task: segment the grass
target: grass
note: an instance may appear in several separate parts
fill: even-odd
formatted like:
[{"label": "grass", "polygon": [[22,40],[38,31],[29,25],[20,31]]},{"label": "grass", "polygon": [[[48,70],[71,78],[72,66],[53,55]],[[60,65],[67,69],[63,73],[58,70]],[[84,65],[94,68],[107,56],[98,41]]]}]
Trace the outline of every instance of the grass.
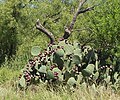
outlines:
[{"label": "grass", "polygon": [[105,89],[102,87],[100,87],[95,90],[89,87],[90,88],[83,88],[79,87],[78,89],[75,89],[75,92],[69,92],[63,88],[62,88],[58,91],[57,92],[52,90],[47,90],[43,84],[42,85],[34,86],[29,87],[26,91],[22,91],[18,89],[16,91],[16,88],[11,86],[10,83],[6,83],[8,84],[1,85],[0,88],[0,96],[1,100],[113,100],[111,99],[116,100],[120,100],[120,96],[119,96],[120,94],[119,93],[115,93],[109,88],[110,89]]},{"label": "grass", "polygon": [[69,90],[64,87],[60,87],[60,85],[57,89],[57,91],[53,91],[52,87],[50,90],[47,89],[45,84],[41,84],[34,86],[36,85],[32,85],[26,90],[20,90],[16,85],[19,73],[19,72],[20,71],[16,70],[9,69],[5,67],[4,68],[0,68],[0,98],[1,98],[0,100],[120,100],[120,94],[118,91],[117,93],[115,92],[110,88],[105,89],[103,86],[101,86],[95,89],[91,87],[80,86],[75,89],[74,88],[74,92],[70,92]]}]

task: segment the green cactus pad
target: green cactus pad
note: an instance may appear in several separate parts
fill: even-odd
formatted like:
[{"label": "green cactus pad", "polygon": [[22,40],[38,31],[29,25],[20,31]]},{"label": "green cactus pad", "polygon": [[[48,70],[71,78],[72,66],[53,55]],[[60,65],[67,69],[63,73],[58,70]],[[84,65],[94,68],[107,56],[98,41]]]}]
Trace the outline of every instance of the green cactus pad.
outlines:
[{"label": "green cactus pad", "polygon": [[72,86],[77,83],[76,82],[76,81],[74,77],[70,77],[67,82],[68,85]]},{"label": "green cactus pad", "polygon": [[93,72],[95,67],[95,65],[93,64],[88,64],[88,67],[87,65],[86,70],[91,71],[89,72]]},{"label": "green cactus pad", "polygon": [[50,70],[48,70],[47,73],[47,79],[54,79],[54,75],[52,71]]},{"label": "green cactus pad", "polygon": [[67,70],[64,74],[64,80],[67,81],[71,76],[71,75]]},{"label": "green cactus pad", "polygon": [[65,41],[64,39],[64,41],[60,41],[58,45],[61,46],[65,47],[64,48],[65,54],[68,55],[72,54],[74,50],[74,49],[73,45],[69,44],[66,44]]},{"label": "green cactus pad", "polygon": [[61,71],[61,70],[57,68],[53,68],[53,70],[51,71],[59,73],[60,75]]},{"label": "green cactus pad", "polygon": [[38,68],[39,62],[37,61],[36,60],[35,69],[38,70]]},{"label": "green cactus pad", "polygon": [[20,86],[22,87],[26,87],[26,82],[24,77],[23,74],[19,81]]},{"label": "green cactus pad", "polygon": [[56,53],[58,56],[63,57],[64,55],[64,50],[62,49],[60,49],[56,51]]},{"label": "green cactus pad", "polygon": [[73,44],[74,48],[75,49],[80,49],[80,44],[76,41],[75,40]]},{"label": "green cactus pad", "polygon": [[65,54],[68,55],[72,54],[74,50],[73,46],[68,44],[69,45],[65,45],[64,50],[65,50]]},{"label": "green cactus pad", "polygon": [[62,69],[64,65],[64,61],[59,57],[61,56],[59,56],[55,53],[53,56],[53,63],[56,63],[59,68],[60,66],[60,69]]},{"label": "green cactus pad", "polygon": [[80,72],[78,76],[77,77],[77,84],[81,84],[79,83],[82,82],[83,76],[81,72]]},{"label": "green cactus pad", "polygon": [[82,71],[82,75],[85,77],[89,77],[91,74],[91,72],[87,71],[84,69]]},{"label": "green cactus pad", "polygon": [[72,59],[72,60],[74,63],[75,64],[80,64],[80,57],[78,55],[74,55]]},{"label": "green cactus pad", "polygon": [[74,50],[74,55],[77,55],[81,57],[82,55],[81,49],[78,48]]},{"label": "green cactus pad", "polygon": [[42,73],[48,73],[46,71],[46,67],[47,66],[43,65],[37,70]]},{"label": "green cactus pad", "polygon": [[93,51],[92,49],[88,51],[87,58],[90,59],[96,59],[95,55],[94,50]]},{"label": "green cactus pad", "polygon": [[66,71],[70,71],[74,65],[73,61],[69,59],[65,60],[64,61],[64,66],[66,67],[64,67]]},{"label": "green cactus pad", "polygon": [[52,72],[53,70],[53,73],[57,72],[58,74],[59,80],[62,81],[63,79],[62,71],[61,70],[57,68],[53,68]]},{"label": "green cactus pad", "polygon": [[114,77],[115,81],[119,75],[117,72],[115,72]]},{"label": "green cactus pad", "polygon": [[65,40],[64,41],[60,41],[58,44],[59,46],[63,46],[64,47],[66,45]]},{"label": "green cactus pad", "polygon": [[39,55],[40,51],[41,51],[39,47],[40,46],[33,46],[31,50],[31,54],[34,56],[35,56]]},{"label": "green cactus pad", "polygon": [[83,76],[89,76],[93,73],[95,65],[94,64],[90,64],[85,68],[87,69],[83,69],[82,72]]},{"label": "green cactus pad", "polygon": [[59,46],[57,45],[52,45],[52,48],[55,49]]},{"label": "green cactus pad", "polygon": [[99,75],[99,72],[96,72],[93,77],[95,80],[98,79]]},{"label": "green cactus pad", "polygon": [[103,80],[107,81],[105,82],[108,83],[110,82],[110,76],[107,76],[107,78]]}]

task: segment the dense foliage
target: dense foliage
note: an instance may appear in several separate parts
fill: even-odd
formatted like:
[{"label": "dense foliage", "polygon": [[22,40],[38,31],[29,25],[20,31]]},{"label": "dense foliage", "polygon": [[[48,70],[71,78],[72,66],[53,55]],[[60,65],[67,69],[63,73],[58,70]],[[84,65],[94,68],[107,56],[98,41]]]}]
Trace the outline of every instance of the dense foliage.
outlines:
[{"label": "dense foliage", "polygon": [[89,28],[90,29],[89,33],[90,35],[89,39],[92,43],[93,42],[94,47],[98,49],[101,49],[102,52],[106,54],[108,54],[108,56],[117,55],[115,56],[119,57],[119,50],[120,50],[119,48],[120,44],[119,46],[120,41],[119,28],[120,28],[118,24],[120,23],[118,17],[120,16],[119,11],[120,9],[118,8],[119,2],[120,4],[119,0],[114,1],[116,2],[110,2],[112,1],[108,0],[104,3],[100,5],[103,5],[99,7],[96,7],[95,11],[90,13],[88,14],[90,15],[84,15],[86,16],[85,19],[87,24],[85,26]]}]

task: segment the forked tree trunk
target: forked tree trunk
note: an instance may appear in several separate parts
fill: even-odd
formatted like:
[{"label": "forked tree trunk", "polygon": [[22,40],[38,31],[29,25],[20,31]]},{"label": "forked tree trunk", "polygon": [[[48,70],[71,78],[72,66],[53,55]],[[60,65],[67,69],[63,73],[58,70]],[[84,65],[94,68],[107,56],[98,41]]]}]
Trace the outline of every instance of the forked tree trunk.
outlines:
[{"label": "forked tree trunk", "polygon": [[[91,7],[85,8],[87,9],[82,9],[83,5],[85,4],[87,0],[81,0],[80,2],[77,10],[73,17],[73,18],[69,26],[69,27],[66,28],[64,32],[64,34],[62,38],[60,40],[68,39],[68,38],[71,34],[75,23],[78,15],[86,12],[89,11],[93,10],[93,8],[97,5],[95,5]],[[39,20],[37,20],[36,24],[36,28],[40,31],[46,34],[50,40],[50,44],[54,44],[55,40],[53,34],[47,30],[47,29],[43,27]]]}]

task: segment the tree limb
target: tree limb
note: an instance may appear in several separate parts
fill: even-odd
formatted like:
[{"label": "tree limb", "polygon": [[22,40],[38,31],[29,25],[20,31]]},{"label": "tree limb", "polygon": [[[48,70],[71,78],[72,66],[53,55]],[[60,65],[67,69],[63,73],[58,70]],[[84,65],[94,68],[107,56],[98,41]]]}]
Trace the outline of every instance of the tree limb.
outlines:
[{"label": "tree limb", "polygon": [[79,12],[79,14],[84,13],[88,11],[94,10],[95,7],[99,5],[100,4],[96,5],[95,5],[87,8],[83,10],[79,10],[78,14]]},{"label": "tree limb", "polygon": [[77,10],[73,18],[71,23],[70,24],[69,28],[67,28],[71,31],[72,30],[75,23],[78,15],[79,15],[79,12],[82,7],[87,0],[82,0],[79,5]]},{"label": "tree limb", "polygon": [[53,34],[50,32],[45,28],[44,29],[43,25],[40,23],[39,18],[36,23],[36,29],[37,29],[42,32],[46,34],[50,40],[50,44],[54,44],[55,40]]},{"label": "tree limb", "polygon": [[93,7],[89,7],[83,10],[81,10],[78,12],[79,14],[84,13],[88,11],[89,11],[93,10],[95,6],[91,6]]},{"label": "tree limb", "polygon": [[83,28],[81,29],[74,29],[70,32],[76,31],[79,31],[88,30],[88,28]]},{"label": "tree limb", "polygon": [[76,21],[77,17],[79,14],[79,12],[81,8],[83,5],[87,0],[82,0],[79,4],[78,8],[75,14],[74,15],[74,16],[71,23],[70,22],[70,26],[65,29],[63,37],[59,40],[62,40],[67,39],[70,35],[74,25]]},{"label": "tree limb", "polygon": [[91,7],[89,7],[85,9],[81,10],[83,5],[84,5],[84,2],[85,4],[87,0],[82,0],[79,4],[78,8],[75,14],[74,15],[72,20],[69,26],[69,27],[66,28],[64,32],[64,34],[62,38],[59,40],[63,40],[68,38],[72,32],[72,30],[76,21],[78,15],[82,13],[86,13],[85,12],[93,10],[96,5],[95,5]]}]

